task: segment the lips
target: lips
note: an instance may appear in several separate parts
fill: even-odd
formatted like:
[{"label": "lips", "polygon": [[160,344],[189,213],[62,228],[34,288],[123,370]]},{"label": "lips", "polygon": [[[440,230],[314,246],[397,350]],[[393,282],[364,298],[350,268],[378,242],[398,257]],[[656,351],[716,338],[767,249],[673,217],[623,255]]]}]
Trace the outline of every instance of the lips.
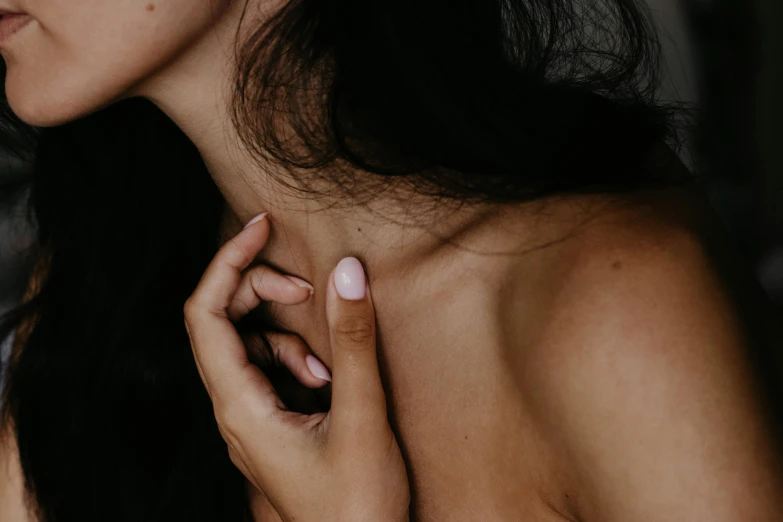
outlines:
[{"label": "lips", "polygon": [[8,18],[15,17],[25,16],[25,13],[13,12],[0,10],[0,21],[4,18]]},{"label": "lips", "polygon": [[31,16],[24,13],[11,13],[7,11],[0,11],[0,43],[3,43],[13,35],[29,24],[32,20]]}]

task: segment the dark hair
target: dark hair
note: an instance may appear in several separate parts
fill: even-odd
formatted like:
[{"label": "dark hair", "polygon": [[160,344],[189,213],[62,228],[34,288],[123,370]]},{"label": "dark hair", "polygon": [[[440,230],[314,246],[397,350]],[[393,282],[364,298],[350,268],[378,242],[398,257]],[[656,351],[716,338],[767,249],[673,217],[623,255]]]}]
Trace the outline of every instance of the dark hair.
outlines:
[{"label": "dark hair", "polygon": [[244,143],[261,158],[282,164],[297,177],[297,186],[319,193],[326,187],[356,197],[400,180],[424,194],[466,200],[515,201],[568,192],[622,191],[661,181],[667,169],[643,162],[651,145],[676,136],[672,122],[676,106],[657,102],[659,59],[658,41],[650,25],[644,0],[574,2],[566,0],[520,0],[470,1],[391,2],[292,2],[243,44],[232,112]]},{"label": "dark hair", "polygon": [[[400,182],[435,200],[476,201],[516,201],[563,193],[625,191],[666,181],[666,168],[647,162],[649,148],[672,137],[672,108],[657,101],[659,47],[642,0],[574,2],[567,0],[529,0],[392,2],[292,0],[240,46],[233,115],[243,140],[260,157],[285,167],[309,195],[337,189],[354,205],[377,188]],[[4,147],[15,143],[16,153],[34,160],[31,205],[39,232],[36,255],[43,268],[40,287],[33,297],[6,317],[0,337],[28,319],[34,326],[9,366],[6,411],[16,434],[27,488],[43,520],[155,520],[228,521],[248,518],[244,481],[230,462],[194,365],[182,321],[182,306],[217,247],[222,200],[194,146],[173,123],[146,100],[125,100],[77,121],[50,129],[29,129],[7,112],[0,121]]]}]

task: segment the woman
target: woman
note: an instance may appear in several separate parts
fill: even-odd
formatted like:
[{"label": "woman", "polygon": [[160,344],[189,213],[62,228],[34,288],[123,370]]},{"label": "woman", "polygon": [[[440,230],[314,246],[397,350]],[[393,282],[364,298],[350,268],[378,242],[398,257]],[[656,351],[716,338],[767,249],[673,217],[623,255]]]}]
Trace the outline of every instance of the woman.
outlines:
[{"label": "woman", "polygon": [[[202,368],[206,394],[182,324],[182,308],[219,244],[224,243],[187,308],[198,363],[210,353],[209,368],[238,358],[235,338],[204,343],[205,310],[236,322],[252,360],[265,369],[286,407],[321,420],[329,406],[322,368],[306,373],[308,349],[335,374],[335,412],[354,412],[337,389],[346,377],[327,316],[340,310],[332,270],[346,256],[361,259],[369,278],[389,414],[410,479],[410,517],[419,520],[777,520],[782,512],[780,451],[765,396],[774,398],[765,357],[777,345],[767,307],[721,238],[709,212],[689,190],[687,173],[667,146],[673,111],[655,102],[657,51],[642,4],[619,0],[596,5],[554,0],[495,2],[243,2],[27,1],[0,8],[29,14],[24,26],[1,42],[8,106],[24,124],[47,127],[27,150],[22,125],[6,132],[37,159],[33,207],[40,229],[38,261],[26,303],[6,323],[18,331],[6,391],[3,505],[15,505],[11,520],[221,520],[397,517],[408,496],[391,448],[389,473],[378,473],[377,448],[357,460],[357,446],[345,443],[334,462],[359,462],[373,501],[397,500],[384,511],[342,511],[350,473],[324,475],[296,464],[295,443],[270,429],[256,439],[231,437],[264,426],[243,386],[233,390],[228,411],[214,396],[214,376]],[[266,304],[242,320],[224,299],[234,291]],[[245,256],[226,278],[209,277],[237,247]],[[281,364],[270,364],[258,343],[263,332]],[[264,278],[239,278],[253,257]],[[384,422],[372,440],[394,441]],[[367,399],[377,428],[381,402]],[[267,377],[250,368],[258,392]],[[291,455],[271,469],[269,455]],[[296,385],[281,365],[318,394]],[[262,211],[268,216],[239,231]],[[375,375],[370,361],[360,375]]]}]

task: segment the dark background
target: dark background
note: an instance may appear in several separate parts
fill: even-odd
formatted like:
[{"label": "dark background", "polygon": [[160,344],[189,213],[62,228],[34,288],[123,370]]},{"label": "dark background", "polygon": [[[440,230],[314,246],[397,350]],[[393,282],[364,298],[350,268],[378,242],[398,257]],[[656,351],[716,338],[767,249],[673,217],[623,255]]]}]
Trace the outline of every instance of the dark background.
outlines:
[{"label": "dark background", "polygon": [[[649,0],[659,27],[666,56],[668,77],[662,92],[665,98],[693,103],[697,110],[697,126],[689,131],[687,146],[680,155],[698,176],[729,231],[772,299],[783,308],[783,154],[779,145],[783,136],[783,41],[779,29],[783,16],[783,0]],[[25,165],[9,160],[0,143],[0,314],[19,300],[23,292],[29,266],[27,252],[34,233],[24,220],[25,180],[29,175]]]}]

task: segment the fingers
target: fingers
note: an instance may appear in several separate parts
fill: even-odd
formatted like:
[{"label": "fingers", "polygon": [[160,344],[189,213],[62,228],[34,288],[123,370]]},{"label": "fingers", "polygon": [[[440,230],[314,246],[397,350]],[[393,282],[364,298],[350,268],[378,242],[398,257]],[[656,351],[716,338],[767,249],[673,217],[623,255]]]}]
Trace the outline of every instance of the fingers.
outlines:
[{"label": "fingers", "polygon": [[313,287],[308,283],[298,278],[291,276],[285,276],[265,265],[260,265],[246,270],[242,275],[237,289],[227,309],[228,317],[232,322],[236,322],[253,309],[260,305],[263,300],[287,305],[299,304],[307,300],[314,292]]},{"label": "fingers", "polygon": [[230,304],[232,299],[238,288],[241,279],[242,273],[265,245],[268,239],[270,230],[269,220],[264,216],[261,220],[246,228],[222,246],[204,273],[199,284],[189,300],[199,308],[207,309],[213,313],[224,315]]},{"label": "fingers", "polygon": [[[257,382],[263,379],[263,389],[269,391],[265,381],[248,362],[244,342],[241,346],[234,341],[239,337],[231,323],[239,320],[263,301],[269,301],[285,304],[298,304],[308,299],[313,292],[313,287],[299,278],[283,275],[271,268],[263,265],[246,269],[265,244],[269,234],[269,222],[262,214],[234,238],[223,246],[210,264],[196,290],[186,304],[186,321],[199,370],[210,394],[231,384],[231,373],[244,371],[245,377]],[[296,357],[302,350],[303,343],[294,349],[285,351],[287,359],[298,371],[307,361],[307,354]],[[308,371],[301,382],[312,387],[320,386],[325,382]],[[317,360],[312,365],[317,368],[319,364]],[[294,346],[290,341],[286,345]]]},{"label": "fingers", "polygon": [[319,388],[331,381],[331,375],[324,365],[314,356],[309,348],[301,338],[296,335],[279,333],[268,333],[266,336],[274,357],[286,367],[301,384],[313,388]]},{"label": "fingers", "polygon": [[185,323],[199,370],[213,402],[235,400],[251,393],[260,404],[272,407],[277,404],[273,388],[261,371],[249,362],[242,340],[228,316],[229,307],[242,279],[242,272],[265,244],[269,234],[269,221],[263,218],[246,228],[220,249],[206,270],[198,286],[184,306]]},{"label": "fingers", "polygon": [[376,326],[374,309],[366,277],[361,263],[356,258],[346,258],[341,261],[333,272],[327,291],[327,318],[329,323],[332,354],[332,367],[333,375],[331,415],[336,426],[342,426],[350,430],[362,425],[387,426],[385,395],[379,373],[376,349]]}]

